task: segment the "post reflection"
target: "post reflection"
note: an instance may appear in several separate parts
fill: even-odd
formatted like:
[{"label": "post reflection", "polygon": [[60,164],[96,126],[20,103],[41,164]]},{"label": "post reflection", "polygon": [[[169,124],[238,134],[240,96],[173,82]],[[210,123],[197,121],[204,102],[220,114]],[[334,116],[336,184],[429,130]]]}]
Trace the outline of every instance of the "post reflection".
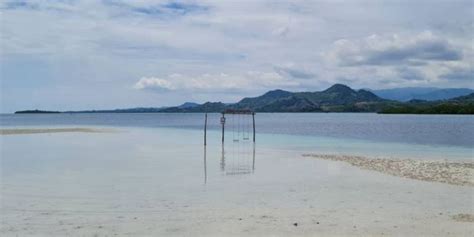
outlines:
[{"label": "post reflection", "polygon": [[204,146],[204,160],[203,158],[204,162],[204,182],[206,185],[207,181],[207,148],[208,147]]},{"label": "post reflection", "polygon": [[254,172],[255,168],[255,143],[245,142],[233,142],[229,147],[229,152],[226,152],[224,144],[221,149],[221,160],[220,165],[221,171],[226,175],[241,175],[250,174]]},{"label": "post reflection", "polygon": [[[220,163],[219,165],[221,173],[225,175],[243,175],[250,174],[254,173],[255,169],[256,151],[256,147],[255,143],[248,142],[244,143],[240,143],[236,142],[228,146],[227,151],[224,145],[221,146],[220,159]],[[208,176],[207,171],[207,148],[208,147],[204,146],[203,155],[204,181],[206,185]]]},{"label": "post reflection", "polygon": [[221,147],[221,157],[220,168],[222,172],[225,171],[225,153],[224,144],[222,144]]}]

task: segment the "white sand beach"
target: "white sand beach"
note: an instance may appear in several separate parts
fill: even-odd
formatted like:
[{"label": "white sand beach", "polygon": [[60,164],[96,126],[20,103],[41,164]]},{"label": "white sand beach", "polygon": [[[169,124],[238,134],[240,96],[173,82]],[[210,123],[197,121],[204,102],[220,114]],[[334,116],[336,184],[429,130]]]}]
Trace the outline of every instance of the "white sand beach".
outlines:
[{"label": "white sand beach", "polygon": [[[453,161],[444,168],[434,161],[397,161],[345,155],[322,155],[316,152],[302,157],[303,153],[295,150],[283,150],[267,144],[257,145],[255,151],[254,170],[245,175],[226,175],[223,169],[251,167],[252,158],[234,156],[239,151],[234,143],[223,148],[216,142],[209,144],[204,158],[202,144],[195,142],[203,135],[198,131],[167,129],[128,129],[126,133],[75,133],[21,134],[2,137],[1,236],[306,236],[472,236],[474,232],[473,213],[472,163],[460,165]],[[210,133],[211,139],[218,138],[218,134]],[[388,167],[399,167],[399,173]],[[443,175],[431,176],[440,170]]]}]

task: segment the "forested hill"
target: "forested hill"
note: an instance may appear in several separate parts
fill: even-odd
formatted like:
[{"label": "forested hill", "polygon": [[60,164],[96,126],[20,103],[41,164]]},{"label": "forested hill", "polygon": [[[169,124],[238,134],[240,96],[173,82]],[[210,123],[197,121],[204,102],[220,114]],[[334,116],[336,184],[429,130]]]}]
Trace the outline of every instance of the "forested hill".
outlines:
[{"label": "forested hill", "polygon": [[371,92],[364,90],[354,90],[347,86],[340,84],[336,84],[331,87],[323,91],[317,92],[292,92],[281,90],[274,90],[257,97],[245,98],[234,104],[211,103],[209,102],[196,107],[183,109],[184,108],[173,107],[164,109],[163,112],[219,112],[225,109],[250,109],[259,112],[372,112],[380,110],[384,104],[392,102],[382,99]]},{"label": "forested hill", "polygon": [[[207,102],[203,104],[199,104],[188,102],[181,105],[173,107],[117,109],[113,110],[85,111],[69,111],[66,113],[139,113],[194,112],[221,112],[227,109],[249,109],[258,112],[367,112],[390,113],[408,113],[435,114],[439,113],[456,114],[474,114],[474,93],[446,100],[429,101],[421,100],[413,100],[405,102],[383,99],[368,90],[361,89],[355,90],[343,84],[336,84],[325,90],[314,92],[292,92],[281,90],[272,90],[260,96],[245,98],[236,103],[231,104],[227,104],[220,102]],[[31,111],[18,111],[15,113],[50,113],[55,111],[29,110]]]},{"label": "forested hill", "polygon": [[471,94],[454,98],[447,100],[430,101],[418,100],[412,100],[406,103],[397,104],[385,107],[380,113],[403,114],[474,114],[474,93]]}]

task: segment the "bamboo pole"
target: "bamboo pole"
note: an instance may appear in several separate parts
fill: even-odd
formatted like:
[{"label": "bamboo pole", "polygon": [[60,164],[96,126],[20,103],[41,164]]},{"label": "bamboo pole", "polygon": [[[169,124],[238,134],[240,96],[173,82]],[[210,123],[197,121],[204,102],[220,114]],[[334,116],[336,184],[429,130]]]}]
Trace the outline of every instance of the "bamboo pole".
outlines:
[{"label": "bamboo pole", "polygon": [[206,112],[205,116],[205,120],[204,131],[204,146],[208,145],[207,144],[207,118],[208,116]]},{"label": "bamboo pole", "polygon": [[255,135],[256,137],[255,130],[255,113],[252,113],[253,125],[253,141],[255,144]]},{"label": "bamboo pole", "polygon": [[224,139],[225,135],[224,137],[225,133],[224,135],[225,125],[225,116],[223,112],[222,114],[221,120],[222,130],[222,136],[221,134],[222,138],[222,144],[224,144]]}]

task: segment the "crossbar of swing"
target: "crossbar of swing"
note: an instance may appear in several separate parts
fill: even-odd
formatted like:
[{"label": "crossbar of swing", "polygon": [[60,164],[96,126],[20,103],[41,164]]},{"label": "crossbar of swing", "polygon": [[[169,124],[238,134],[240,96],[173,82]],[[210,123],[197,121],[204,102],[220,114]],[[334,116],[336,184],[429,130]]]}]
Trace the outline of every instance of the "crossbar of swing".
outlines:
[{"label": "crossbar of swing", "polygon": [[226,110],[220,113],[224,115],[227,114],[246,114],[251,115],[255,114],[252,110],[244,109],[240,110],[236,109],[228,109]]}]

